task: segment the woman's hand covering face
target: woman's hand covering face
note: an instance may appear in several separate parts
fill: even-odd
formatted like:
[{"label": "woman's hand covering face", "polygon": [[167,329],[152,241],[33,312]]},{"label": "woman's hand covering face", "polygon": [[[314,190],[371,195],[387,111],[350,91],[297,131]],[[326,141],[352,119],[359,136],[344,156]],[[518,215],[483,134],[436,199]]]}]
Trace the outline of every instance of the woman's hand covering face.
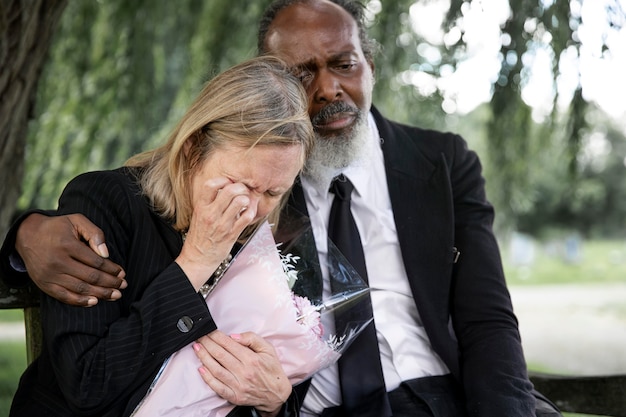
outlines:
[{"label": "woman's hand covering face", "polygon": [[[201,185],[199,192],[193,192],[198,197],[194,199],[194,208],[190,226],[180,255],[177,260],[197,290],[203,285],[211,274],[228,255],[232,247],[245,227],[255,220],[257,208],[249,197],[249,189],[241,183],[233,183],[226,178],[211,178]],[[193,271],[200,269],[199,281],[194,281],[192,273],[186,269]]]},{"label": "woman's hand covering face", "polygon": [[181,252],[176,261],[181,267],[196,290],[202,286],[228,254],[243,230],[252,223],[268,216],[279,204],[283,195],[289,191],[303,163],[302,145],[260,145],[250,149],[234,146],[226,146],[214,151],[202,164],[191,179],[193,212],[186,239]]}]

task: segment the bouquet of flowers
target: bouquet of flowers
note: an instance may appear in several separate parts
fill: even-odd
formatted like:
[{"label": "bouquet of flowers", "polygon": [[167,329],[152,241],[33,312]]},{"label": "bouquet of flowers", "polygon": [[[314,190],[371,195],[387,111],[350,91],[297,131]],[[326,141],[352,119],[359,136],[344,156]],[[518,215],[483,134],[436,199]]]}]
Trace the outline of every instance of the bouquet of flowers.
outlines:
[{"label": "bouquet of flowers", "polygon": [[[309,252],[306,260],[294,253],[285,253],[274,240],[269,224],[265,222],[255,232],[232,260],[220,279],[214,284],[206,299],[209,310],[219,329],[227,333],[255,332],[272,344],[291,383],[295,385],[335,362],[350,343],[372,319],[359,323],[354,323],[339,334],[326,330],[320,318],[331,311],[335,316],[365,297],[369,288],[343,259],[332,264],[344,265],[340,289],[322,301],[320,268],[311,235],[308,243],[304,243],[300,236],[288,245],[298,253]],[[216,394],[205,383],[197,370],[201,365],[190,344],[174,354],[165,362],[146,396],[134,412],[133,417],[179,416],[190,417],[226,416],[235,406]],[[318,283],[304,282],[315,277]]]}]

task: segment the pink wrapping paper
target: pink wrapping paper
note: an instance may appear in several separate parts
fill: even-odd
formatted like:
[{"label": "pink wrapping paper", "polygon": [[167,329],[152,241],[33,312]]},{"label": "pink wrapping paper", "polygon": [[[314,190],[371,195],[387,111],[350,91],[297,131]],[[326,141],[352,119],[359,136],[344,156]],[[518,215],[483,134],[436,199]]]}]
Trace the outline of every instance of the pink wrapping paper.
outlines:
[{"label": "pink wrapping paper", "polygon": [[[286,273],[269,226],[266,222],[240,252],[213,291],[207,298],[208,307],[219,329],[228,334],[252,331],[263,337],[274,346],[284,370],[293,385],[300,382],[319,370],[335,362],[341,355],[325,342],[318,312],[303,298],[294,296],[289,287]],[[133,414],[134,417],[154,417],[159,416],[178,417],[204,417],[225,416],[235,407],[210,390],[197,371],[201,365],[190,344],[171,356],[149,393]]]}]

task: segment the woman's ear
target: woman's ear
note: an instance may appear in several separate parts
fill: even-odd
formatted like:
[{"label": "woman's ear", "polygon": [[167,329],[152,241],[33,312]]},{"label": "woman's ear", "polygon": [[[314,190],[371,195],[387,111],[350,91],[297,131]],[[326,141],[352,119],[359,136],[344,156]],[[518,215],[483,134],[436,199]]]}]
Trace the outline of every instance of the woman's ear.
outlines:
[{"label": "woman's ear", "polygon": [[183,151],[184,155],[188,160],[190,155],[190,154],[192,146],[193,146],[193,136],[189,137],[183,144]]},{"label": "woman's ear", "polygon": [[197,133],[189,136],[185,141],[182,148],[184,159],[185,157],[185,165],[187,169],[192,170],[196,168],[197,164],[201,162],[203,158],[203,149],[201,149],[202,140],[199,135],[201,133]]}]

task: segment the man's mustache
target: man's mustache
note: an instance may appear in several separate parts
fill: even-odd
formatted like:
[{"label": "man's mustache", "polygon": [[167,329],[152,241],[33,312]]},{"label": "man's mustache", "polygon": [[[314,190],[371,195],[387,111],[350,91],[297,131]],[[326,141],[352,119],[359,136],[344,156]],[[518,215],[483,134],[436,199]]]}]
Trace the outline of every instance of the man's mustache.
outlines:
[{"label": "man's mustache", "polygon": [[348,104],[342,101],[338,101],[329,104],[325,106],[311,119],[313,126],[324,124],[335,115],[341,113],[353,113],[357,114],[357,118],[361,118],[361,112],[359,108]]}]

